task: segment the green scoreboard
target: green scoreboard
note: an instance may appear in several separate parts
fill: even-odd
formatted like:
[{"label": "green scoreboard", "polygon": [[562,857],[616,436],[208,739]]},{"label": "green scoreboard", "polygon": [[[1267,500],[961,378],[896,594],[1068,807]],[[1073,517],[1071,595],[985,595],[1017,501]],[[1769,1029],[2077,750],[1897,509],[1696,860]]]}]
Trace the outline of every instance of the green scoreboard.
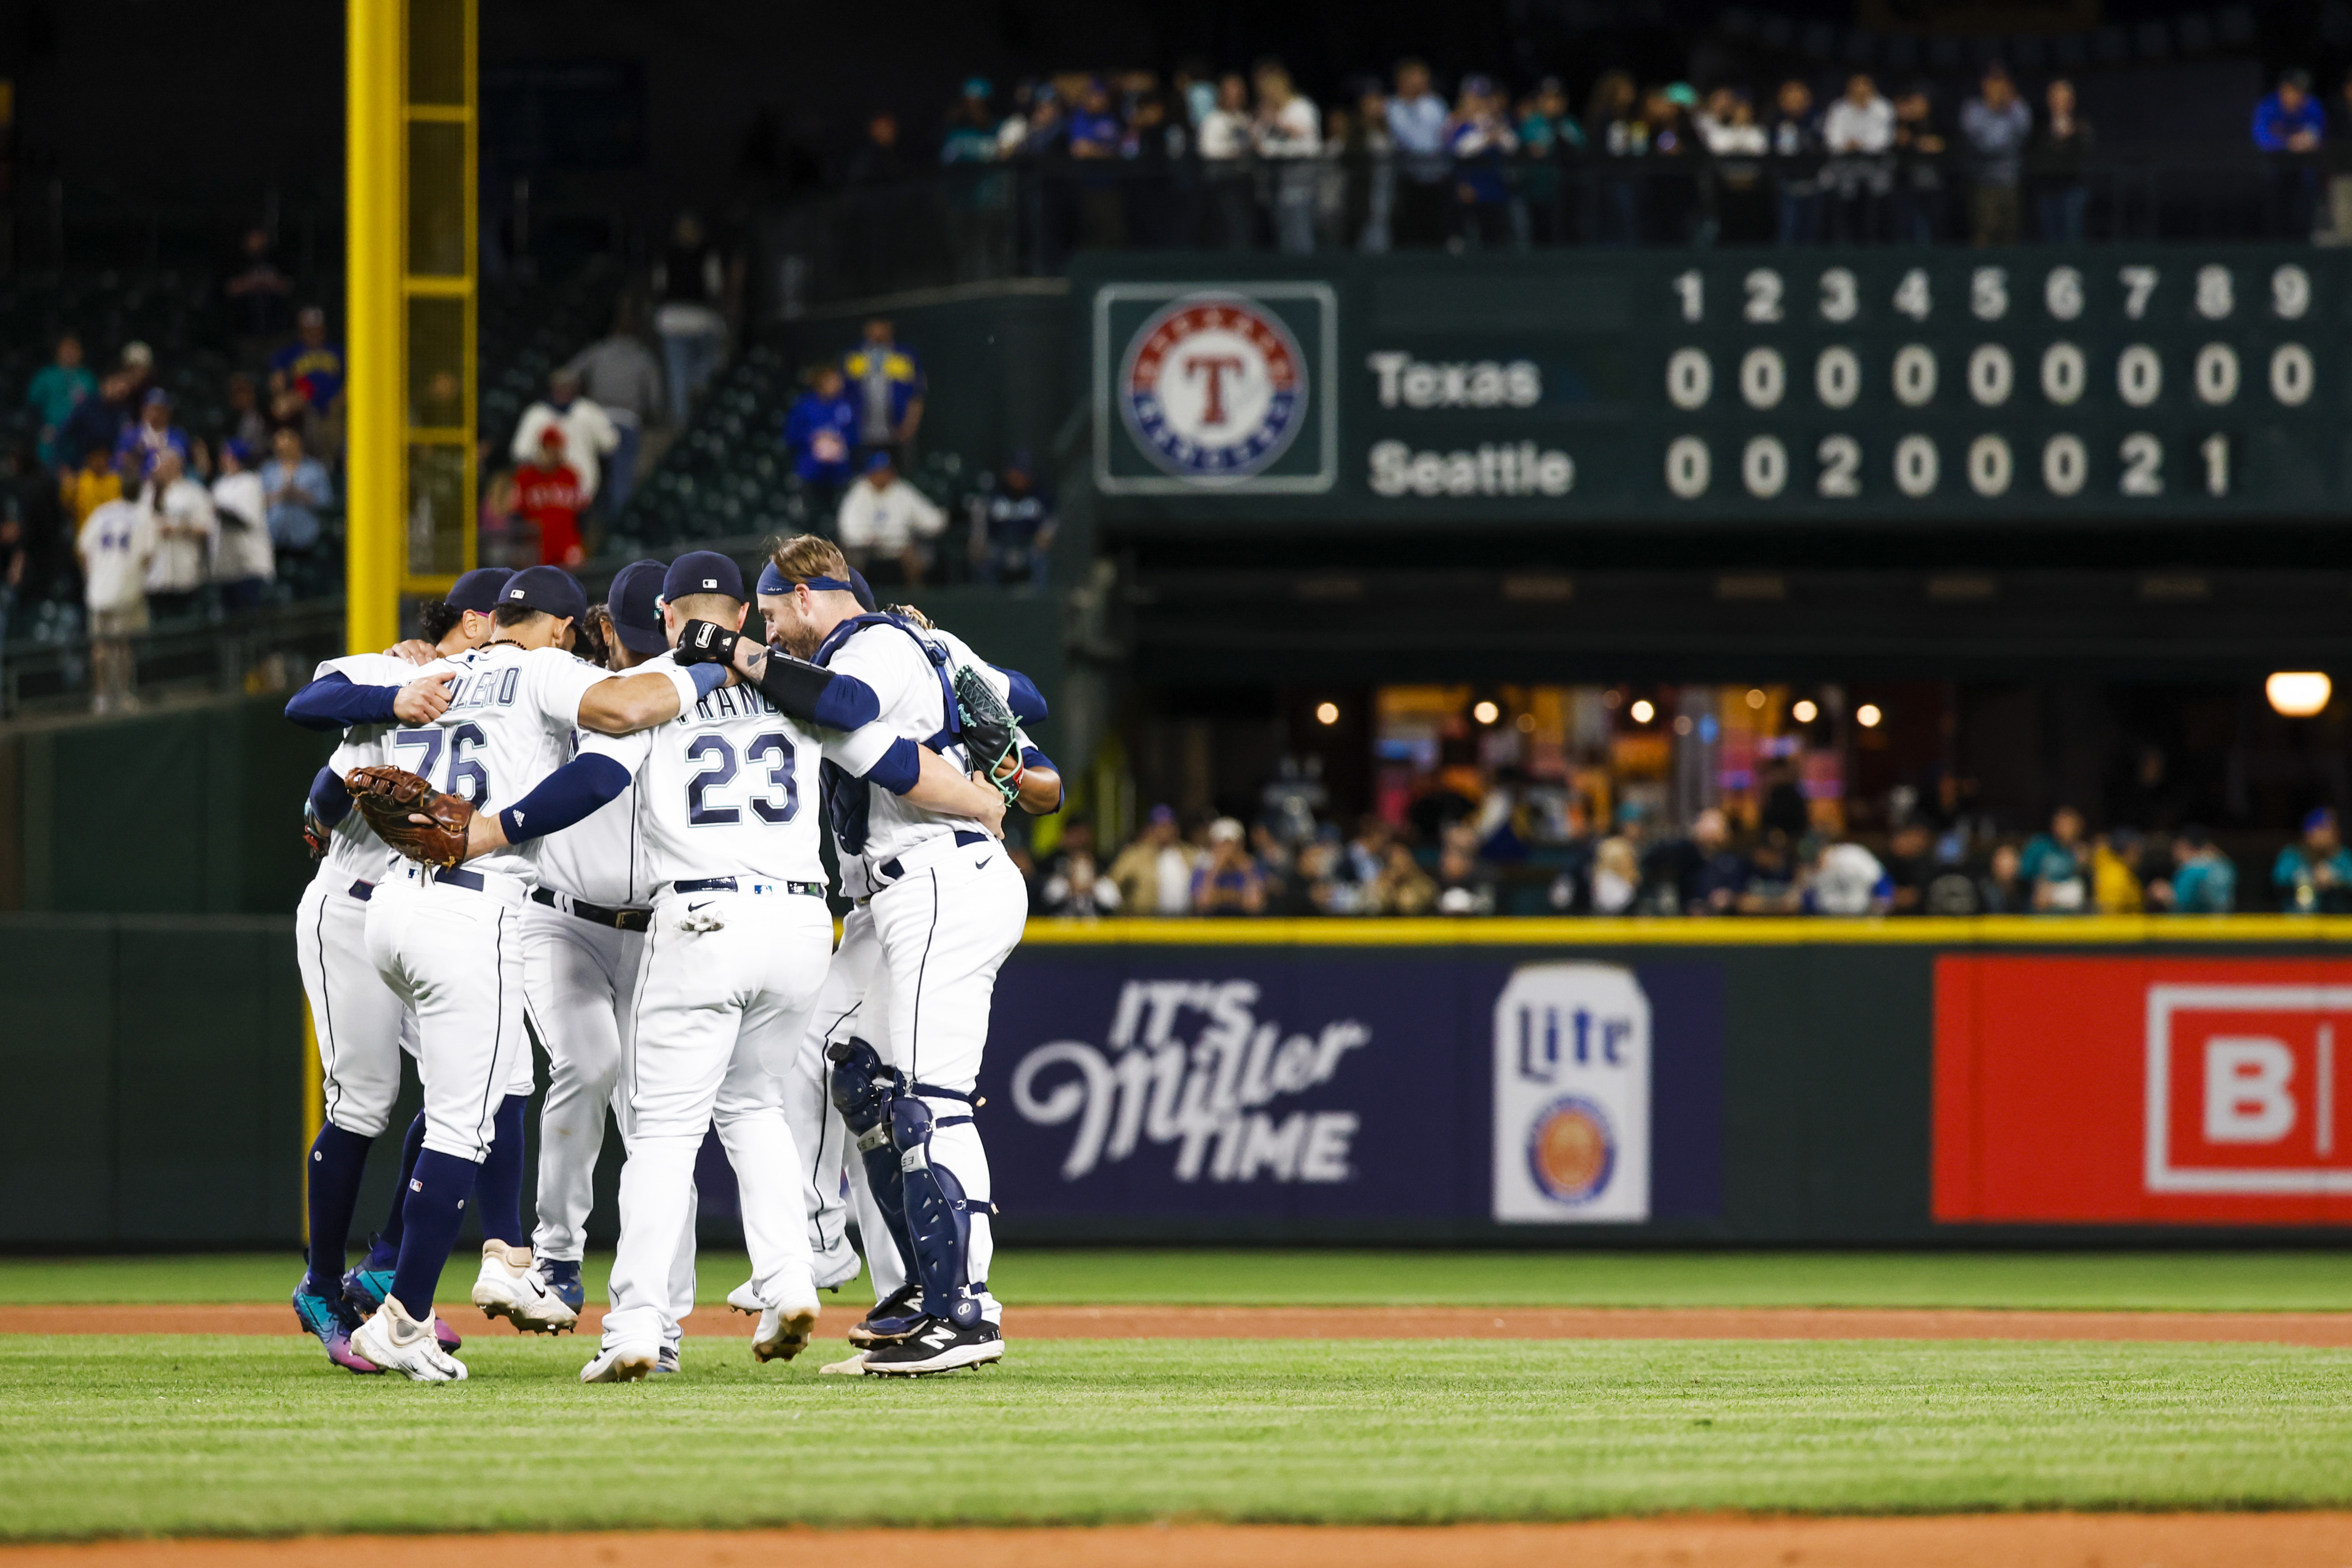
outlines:
[{"label": "green scoreboard", "polygon": [[1260,262],[1222,276],[1112,258],[1081,268],[1075,286],[1091,359],[1094,482],[1110,522],[1645,521],[1906,523],[2314,520],[2352,512],[2352,466],[2344,435],[2352,397],[2338,344],[2352,316],[2352,253],[2302,247],[2164,246],[2075,248],[1578,252],[1510,258],[1365,257],[1308,272]]}]

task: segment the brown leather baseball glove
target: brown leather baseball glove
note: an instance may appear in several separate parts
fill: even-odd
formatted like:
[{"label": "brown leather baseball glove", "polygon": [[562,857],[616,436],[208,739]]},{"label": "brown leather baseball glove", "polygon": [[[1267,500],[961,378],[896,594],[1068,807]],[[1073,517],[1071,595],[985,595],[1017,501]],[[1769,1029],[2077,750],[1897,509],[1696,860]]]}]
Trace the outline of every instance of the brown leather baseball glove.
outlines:
[{"label": "brown leather baseball glove", "polygon": [[426,779],[407,771],[384,764],[351,769],[343,780],[357,806],[377,836],[399,855],[423,863],[448,868],[464,860],[474,808],[464,797],[435,790]]}]

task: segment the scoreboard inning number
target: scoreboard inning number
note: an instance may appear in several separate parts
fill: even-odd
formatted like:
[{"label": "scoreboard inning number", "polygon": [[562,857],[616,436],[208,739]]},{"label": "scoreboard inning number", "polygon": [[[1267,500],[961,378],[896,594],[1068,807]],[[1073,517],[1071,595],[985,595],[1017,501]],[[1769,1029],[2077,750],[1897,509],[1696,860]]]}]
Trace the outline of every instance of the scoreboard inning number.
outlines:
[{"label": "scoreboard inning number", "polygon": [[[2167,361],[2155,342],[2129,341],[2111,349],[2085,345],[2092,290],[2082,268],[2055,264],[2033,279],[2006,266],[1976,266],[1962,299],[1940,300],[1927,268],[1909,268],[1884,300],[1898,339],[1908,324],[2008,325],[2012,339],[1956,345],[1899,341],[1889,350],[1832,341],[1813,349],[1763,342],[1728,351],[1693,344],[1673,348],[1664,364],[1664,393],[1672,408],[1831,416],[1863,405],[1868,384],[1902,411],[1926,409],[1946,393],[1948,408],[2026,414],[2062,426],[2017,451],[2007,434],[1944,432],[1950,448],[1927,429],[1885,438],[1875,470],[1859,434],[1835,431],[1797,439],[1773,432],[1732,438],[1718,474],[1720,435],[1676,434],[1664,448],[1664,482],[1672,497],[1697,501],[1728,481],[1757,501],[1806,494],[1830,500],[1858,500],[1885,483],[1904,499],[1927,500],[1950,485],[1991,500],[2030,485],[2060,500],[2085,496],[2095,469],[2092,439],[2112,444],[2116,494],[2130,499],[2163,497],[2169,483],[2217,499],[2232,495],[2232,439],[2225,430],[2194,435],[2186,453],[2170,453],[2155,429],[2094,436],[2063,427],[2067,411],[2093,412],[2109,395],[2123,411],[2151,409],[2167,393]],[[1806,292],[1777,267],[1747,269],[1729,302],[1710,300],[1707,276],[1696,268],[1670,279],[1673,309],[1685,325],[1752,328],[1832,327],[1862,320],[1867,302],[1864,282],[1845,265],[1822,268]],[[2215,337],[2188,354],[2186,390],[2197,409],[2246,413],[2304,409],[2317,390],[2317,369],[2310,346],[2292,335],[2257,351]],[[2301,263],[2272,267],[2263,297],[2244,300],[2231,268],[2212,263],[2195,268],[2187,302],[2187,329],[2232,322],[2294,331],[2313,309],[2313,279]],[[2113,277],[2118,326],[2148,321],[2164,279],[2157,266],[2125,265]],[[2053,333],[2027,348],[2014,333]],[[2180,326],[2159,333],[2178,344]]]}]

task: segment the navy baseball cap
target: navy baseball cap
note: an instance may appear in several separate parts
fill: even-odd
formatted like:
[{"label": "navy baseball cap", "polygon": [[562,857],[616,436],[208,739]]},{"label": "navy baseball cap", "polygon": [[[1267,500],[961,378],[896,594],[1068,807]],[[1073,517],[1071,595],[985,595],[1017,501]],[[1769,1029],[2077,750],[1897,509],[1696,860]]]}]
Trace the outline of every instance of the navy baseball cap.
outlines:
[{"label": "navy baseball cap", "polygon": [[732,559],[714,551],[691,551],[672,561],[661,585],[661,599],[669,603],[692,595],[712,593],[723,595],[740,602],[748,602],[751,596],[745,590],[740,568]]},{"label": "navy baseball cap", "polygon": [[446,597],[446,602],[453,608],[488,614],[497,606],[500,593],[513,575],[509,569],[490,567],[472,570],[460,575]]},{"label": "navy baseball cap", "polygon": [[585,615],[587,604],[584,591],[577,580],[562,569],[551,565],[536,565],[516,572],[498,592],[499,607],[522,606],[562,618],[578,619]]},{"label": "navy baseball cap", "polygon": [[851,590],[863,609],[870,613],[877,610],[877,603],[875,594],[867,581],[855,567],[849,567],[848,574]]},{"label": "navy baseball cap", "polygon": [[656,561],[641,560],[625,565],[613,579],[606,601],[615,636],[624,646],[639,654],[659,654],[668,646],[659,605],[665,568]]}]

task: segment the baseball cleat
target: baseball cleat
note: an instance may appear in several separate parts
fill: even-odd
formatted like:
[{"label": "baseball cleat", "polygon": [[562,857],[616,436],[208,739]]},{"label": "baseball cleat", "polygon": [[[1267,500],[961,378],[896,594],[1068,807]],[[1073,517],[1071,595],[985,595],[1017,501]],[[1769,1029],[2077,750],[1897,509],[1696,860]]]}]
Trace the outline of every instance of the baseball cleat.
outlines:
[{"label": "baseball cleat", "polygon": [[343,1301],[307,1291],[307,1279],[292,1293],[292,1308],[302,1328],[321,1341],[331,1363],[356,1373],[378,1373],[381,1369],[354,1353],[351,1348],[351,1336],[361,1321]]},{"label": "baseball cleat", "polygon": [[582,1275],[583,1266],[581,1261],[541,1258],[534,1264],[535,1271],[550,1291],[576,1316],[584,1307],[584,1287]]},{"label": "baseball cleat", "polygon": [[1000,1361],[1005,1349],[998,1328],[982,1321],[970,1329],[961,1328],[950,1320],[927,1316],[911,1334],[894,1343],[877,1346],[864,1353],[864,1371],[870,1375],[924,1375]]},{"label": "baseball cleat", "polygon": [[643,1380],[658,1370],[664,1347],[659,1344],[635,1343],[602,1347],[598,1355],[582,1370],[580,1376],[583,1383],[620,1383]]},{"label": "baseball cleat", "polygon": [[530,1248],[511,1247],[497,1241],[484,1242],[481,1267],[471,1294],[472,1302],[489,1318],[505,1317],[522,1331],[553,1334],[576,1327],[578,1311],[561,1300],[534,1268]]},{"label": "baseball cleat", "polygon": [[823,1365],[819,1369],[820,1374],[862,1375],[866,1373],[865,1352],[858,1352],[841,1361]]},{"label": "baseball cleat", "polygon": [[729,1292],[726,1301],[732,1310],[749,1315],[758,1315],[765,1311],[764,1304],[756,1294],[751,1281],[748,1280]]},{"label": "baseball cleat", "polygon": [[808,1346],[820,1308],[812,1300],[764,1309],[751,1344],[755,1360],[763,1363],[779,1359],[789,1361]]},{"label": "baseball cleat", "polygon": [[[389,1295],[395,1270],[390,1268],[372,1268],[364,1266],[347,1271],[341,1281],[343,1300],[357,1321],[362,1321],[379,1310]],[[437,1314],[432,1321],[436,1342],[446,1354],[455,1355],[463,1346],[462,1338]]]},{"label": "baseball cleat", "polygon": [[398,1373],[413,1381],[434,1383],[462,1381],[468,1375],[465,1366],[441,1349],[431,1328],[414,1320],[395,1299],[389,1299],[352,1333],[351,1343],[353,1352],[380,1370]]},{"label": "baseball cleat", "polygon": [[653,1370],[655,1374],[671,1374],[680,1371],[681,1362],[680,1351],[677,1346],[665,1342],[659,1351],[656,1362]]},{"label": "baseball cleat", "polygon": [[876,1303],[863,1320],[847,1331],[848,1342],[860,1347],[894,1343],[906,1338],[925,1320],[919,1309],[920,1287],[911,1281]]}]

